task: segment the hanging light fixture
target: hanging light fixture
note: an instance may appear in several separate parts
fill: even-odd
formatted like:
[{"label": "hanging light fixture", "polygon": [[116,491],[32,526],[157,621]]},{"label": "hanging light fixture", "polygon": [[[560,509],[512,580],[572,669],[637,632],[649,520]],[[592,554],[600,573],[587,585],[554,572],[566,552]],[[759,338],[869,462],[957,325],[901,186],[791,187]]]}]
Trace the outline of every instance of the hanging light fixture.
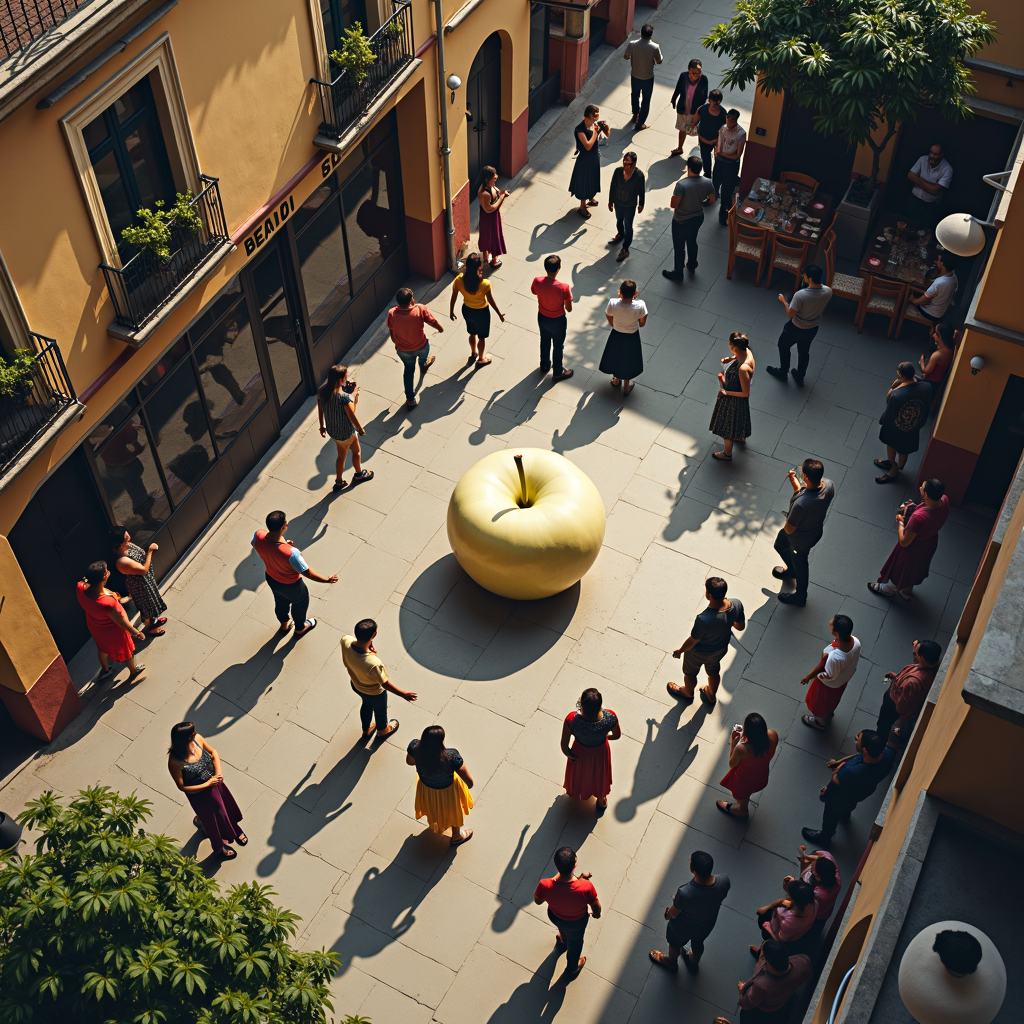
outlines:
[{"label": "hanging light fixture", "polygon": [[986,237],[981,223],[967,213],[954,213],[943,218],[935,228],[935,237],[939,244],[946,250],[962,257],[972,257],[981,252],[985,245]]}]

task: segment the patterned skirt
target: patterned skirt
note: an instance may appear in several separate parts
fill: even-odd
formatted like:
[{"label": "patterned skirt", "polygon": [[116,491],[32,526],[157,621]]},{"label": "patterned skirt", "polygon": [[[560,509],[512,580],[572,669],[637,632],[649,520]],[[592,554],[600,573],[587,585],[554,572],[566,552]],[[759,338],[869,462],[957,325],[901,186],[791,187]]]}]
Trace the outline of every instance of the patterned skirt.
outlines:
[{"label": "patterned skirt", "polygon": [[735,440],[748,438],[752,432],[749,408],[749,399],[720,395],[714,408],[709,428],[711,432],[725,440]]},{"label": "patterned skirt", "polygon": [[[127,590],[141,616],[145,619],[157,619],[167,608],[156,583],[152,566],[144,575],[125,575],[125,581]],[[145,563],[146,553],[137,545],[129,544],[127,556],[141,563]]]}]

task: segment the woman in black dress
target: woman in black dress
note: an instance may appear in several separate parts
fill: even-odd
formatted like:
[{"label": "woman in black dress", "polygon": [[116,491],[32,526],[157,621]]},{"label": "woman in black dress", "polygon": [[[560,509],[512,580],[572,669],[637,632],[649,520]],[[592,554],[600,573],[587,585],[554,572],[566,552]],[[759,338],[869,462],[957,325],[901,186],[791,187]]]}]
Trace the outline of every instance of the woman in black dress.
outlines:
[{"label": "woman in black dress", "polygon": [[595,197],[600,191],[600,156],[598,146],[598,138],[602,133],[607,137],[611,134],[608,125],[599,119],[599,107],[590,103],[585,109],[583,121],[577,125],[574,133],[576,152],[576,158],[569,186],[570,193],[580,201],[579,212],[582,217],[590,218],[591,214],[587,207],[599,205]]},{"label": "woman in black dress", "polygon": [[153,553],[158,550],[158,545],[152,542],[145,551],[131,540],[131,536],[121,525],[111,527],[111,543],[114,550],[116,567],[125,578],[126,587],[138,611],[144,620],[144,630],[147,636],[156,637],[164,635],[163,626],[168,620],[160,614],[167,609],[156,583],[152,563]]},{"label": "woman in black dress", "polygon": [[744,442],[751,432],[749,405],[750,386],[755,365],[746,334],[734,332],[730,336],[729,343],[731,355],[720,360],[727,369],[717,375],[721,385],[710,423],[710,431],[724,440],[724,452],[712,452],[713,458],[720,461],[731,461],[734,441]]}]

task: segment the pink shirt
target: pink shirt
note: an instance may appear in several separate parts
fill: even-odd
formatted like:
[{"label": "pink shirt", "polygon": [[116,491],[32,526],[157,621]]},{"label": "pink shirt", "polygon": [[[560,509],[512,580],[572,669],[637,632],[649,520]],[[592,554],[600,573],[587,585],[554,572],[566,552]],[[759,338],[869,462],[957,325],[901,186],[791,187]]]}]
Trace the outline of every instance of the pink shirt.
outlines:
[{"label": "pink shirt", "polygon": [[685,105],[684,110],[690,112],[692,108],[693,97],[699,81],[697,82],[687,82],[685,94]]}]

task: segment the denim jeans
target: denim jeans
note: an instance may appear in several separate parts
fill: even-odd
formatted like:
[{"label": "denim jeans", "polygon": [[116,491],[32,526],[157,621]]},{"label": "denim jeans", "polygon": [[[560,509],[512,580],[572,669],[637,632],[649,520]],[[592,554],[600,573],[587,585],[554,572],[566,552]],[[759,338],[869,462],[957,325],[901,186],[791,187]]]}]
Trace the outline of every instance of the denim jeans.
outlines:
[{"label": "denim jeans", "polygon": [[632,112],[637,118],[637,124],[644,124],[649,114],[654,84],[654,79],[639,79],[631,76],[631,104]]},{"label": "denim jeans", "polygon": [[538,312],[538,323],[540,335],[540,367],[545,371],[553,365],[553,371],[556,376],[563,372],[563,352],[567,326],[567,318],[564,314],[560,317],[550,317]]},{"label": "denim jeans", "polygon": [[293,584],[284,584],[272,578],[267,574],[266,579],[275,599],[275,614],[279,621],[283,623],[288,621],[290,614],[293,619],[297,629],[301,629],[305,621],[310,598],[305,582],[301,578]]},{"label": "denim jeans", "polygon": [[430,347],[428,342],[422,348],[410,351],[396,350],[404,365],[404,386],[407,400],[411,400],[415,397],[414,388],[414,365],[418,359],[422,373],[428,360]]},{"label": "denim jeans", "polygon": [[810,347],[812,342],[818,331],[818,327],[806,328],[799,328],[794,325],[792,320],[788,320],[785,324],[778,340],[778,347],[780,363],[779,367],[784,374],[789,371],[791,347],[795,344],[797,349],[797,366],[795,372],[796,380],[803,381],[808,367]]},{"label": "denim jeans", "polygon": [[630,250],[633,238],[633,222],[638,209],[634,206],[614,204],[614,209],[616,220],[616,231],[622,235],[622,240],[621,244],[623,249]]},{"label": "denim jeans", "polygon": [[577,920],[565,920],[555,915],[548,907],[547,914],[552,923],[556,925],[566,943],[567,969],[571,972],[576,970],[582,954],[585,933],[590,917],[589,912]]},{"label": "denim jeans", "polygon": [[386,730],[388,724],[387,710],[388,700],[388,690],[383,690],[380,694],[368,695],[361,692],[350,682],[352,690],[361,698],[360,719],[363,732],[368,731],[372,718],[375,722],[378,731]]}]

